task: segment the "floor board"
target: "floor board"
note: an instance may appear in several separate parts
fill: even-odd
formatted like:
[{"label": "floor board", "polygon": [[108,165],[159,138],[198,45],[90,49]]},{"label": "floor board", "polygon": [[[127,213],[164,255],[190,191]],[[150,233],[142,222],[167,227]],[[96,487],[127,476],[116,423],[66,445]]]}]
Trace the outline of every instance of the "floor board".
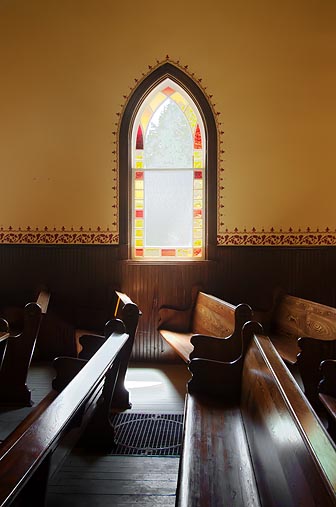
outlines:
[{"label": "floor board", "polygon": [[[134,505],[142,507],[157,506],[174,506],[179,462],[179,457],[154,457],[95,455],[76,448],[67,458],[60,469],[51,478],[48,490],[46,507],[76,507],[81,506],[90,507],[129,506]],[[146,413],[183,413],[186,390],[186,384],[190,376],[185,364],[169,364],[161,365],[136,363],[131,365],[126,375],[126,387],[129,391],[132,405],[131,411]]]}]

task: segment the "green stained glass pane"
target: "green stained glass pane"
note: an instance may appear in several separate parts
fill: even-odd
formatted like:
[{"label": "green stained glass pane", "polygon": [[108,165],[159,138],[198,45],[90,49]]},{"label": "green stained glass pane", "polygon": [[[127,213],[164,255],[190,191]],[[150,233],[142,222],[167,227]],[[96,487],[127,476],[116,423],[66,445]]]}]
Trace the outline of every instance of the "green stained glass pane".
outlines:
[{"label": "green stained glass pane", "polygon": [[194,130],[194,129],[197,123],[197,118],[195,113],[193,109],[188,105],[184,112],[192,129],[193,132]]},{"label": "green stained glass pane", "polygon": [[161,255],[161,249],[159,248],[145,248],[144,251],[144,256],[147,257],[160,257]]},{"label": "green stained glass pane", "polygon": [[193,224],[194,228],[202,228],[202,219],[194,219]]},{"label": "green stained glass pane", "polygon": [[177,257],[183,257],[185,258],[192,257],[192,249],[190,248],[186,249],[177,249],[176,253]]}]

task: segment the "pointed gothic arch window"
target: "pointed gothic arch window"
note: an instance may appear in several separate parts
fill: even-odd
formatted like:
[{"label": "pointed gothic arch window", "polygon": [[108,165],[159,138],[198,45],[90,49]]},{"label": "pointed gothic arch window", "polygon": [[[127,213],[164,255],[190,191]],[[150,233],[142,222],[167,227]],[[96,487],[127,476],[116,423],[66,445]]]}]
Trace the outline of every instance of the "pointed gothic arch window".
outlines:
[{"label": "pointed gothic arch window", "polygon": [[[207,258],[207,246],[214,241],[215,234],[216,198],[216,128],[211,108],[203,94],[191,79],[178,69],[167,63],[147,78],[131,97],[122,119],[120,131],[120,150],[119,154],[120,166],[121,222],[121,239],[126,239],[129,246],[129,257],[140,261],[177,260],[202,260]],[[126,169],[129,191],[127,221],[125,220],[126,212],[123,196],[126,189]],[[126,131],[128,142],[127,149],[124,142]],[[128,234],[122,234],[128,224]]]}]

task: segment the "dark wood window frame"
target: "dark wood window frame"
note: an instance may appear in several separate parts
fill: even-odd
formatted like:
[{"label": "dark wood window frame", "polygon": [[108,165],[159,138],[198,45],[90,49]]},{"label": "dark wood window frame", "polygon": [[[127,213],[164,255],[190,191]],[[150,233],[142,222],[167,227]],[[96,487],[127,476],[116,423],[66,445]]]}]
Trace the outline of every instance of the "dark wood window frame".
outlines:
[{"label": "dark wood window frame", "polygon": [[[212,259],[214,250],[216,246],[217,227],[217,127],[211,105],[201,89],[193,79],[176,66],[167,62],[157,68],[140,82],[129,98],[122,117],[119,132],[119,218],[120,245],[122,249],[124,259],[130,259],[131,222],[129,214],[131,194],[131,139],[133,122],[136,114],[141,104],[148,94],[164,79],[169,78],[178,83],[194,100],[198,106],[203,119],[207,138],[206,169],[206,200],[205,204],[206,214],[206,231],[205,235],[206,259]],[[135,260],[136,263],[150,262],[152,261]],[[168,263],[181,262],[172,260]],[[203,262],[192,260],[186,262]]]}]

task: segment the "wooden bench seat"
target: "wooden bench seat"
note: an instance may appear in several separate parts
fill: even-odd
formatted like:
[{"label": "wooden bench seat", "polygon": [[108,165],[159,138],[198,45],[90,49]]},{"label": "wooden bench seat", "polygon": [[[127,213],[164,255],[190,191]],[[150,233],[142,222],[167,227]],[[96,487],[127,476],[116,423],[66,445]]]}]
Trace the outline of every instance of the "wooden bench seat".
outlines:
[{"label": "wooden bench seat", "polygon": [[[176,505],[180,507],[241,506],[259,507],[336,506],[336,448],[326,431],[277,353],[268,337],[261,335],[256,324],[249,323],[244,326],[240,357],[235,361],[225,362],[196,358],[190,361],[189,368],[193,375],[188,387],[186,402],[183,447],[179,470]],[[215,396],[212,385],[219,384]]]},{"label": "wooden bench seat", "polygon": [[224,349],[227,355],[227,342],[233,342],[231,346],[233,357],[235,357],[235,347],[236,337],[240,337],[243,324],[252,318],[252,310],[248,305],[242,304],[235,306],[214,296],[199,291],[193,304],[187,309],[180,309],[169,306],[162,306],[159,310],[159,324],[158,328],[161,335],[185,362],[195,357],[220,358]]},{"label": "wooden bench seat", "polygon": [[110,325],[111,334],[89,361],[72,358],[56,358],[55,363],[57,375],[53,385],[54,389],[33,409],[27,417],[4,441],[0,446],[0,463],[1,469],[0,492],[0,506],[16,505],[40,507],[44,506],[48,479],[61,463],[66,455],[81,436],[88,445],[92,445],[97,449],[102,448],[108,451],[114,443],[114,430],[110,420],[110,404],[118,384],[119,368],[123,349],[127,344],[129,337],[125,332],[125,328],[119,320]]}]

